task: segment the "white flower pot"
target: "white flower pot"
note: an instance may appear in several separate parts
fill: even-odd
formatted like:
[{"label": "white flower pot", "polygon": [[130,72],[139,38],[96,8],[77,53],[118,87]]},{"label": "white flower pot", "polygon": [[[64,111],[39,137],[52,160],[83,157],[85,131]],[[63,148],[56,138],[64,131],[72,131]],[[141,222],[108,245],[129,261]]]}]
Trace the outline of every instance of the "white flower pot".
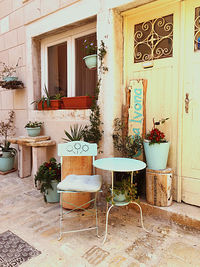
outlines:
[{"label": "white flower pot", "polygon": [[36,127],[32,128],[26,127],[28,135],[28,136],[33,137],[38,136],[40,133],[41,127]]},{"label": "white flower pot", "polygon": [[89,55],[83,58],[87,67],[90,69],[92,69],[96,68],[97,64],[97,54],[92,54],[94,55]]},{"label": "white flower pot", "polygon": [[150,143],[148,140],[144,140],[143,145],[144,143],[144,148],[147,164],[147,168],[155,170],[158,170],[165,169],[167,165],[168,156],[170,143],[169,142],[161,143],[157,143],[150,145]]}]

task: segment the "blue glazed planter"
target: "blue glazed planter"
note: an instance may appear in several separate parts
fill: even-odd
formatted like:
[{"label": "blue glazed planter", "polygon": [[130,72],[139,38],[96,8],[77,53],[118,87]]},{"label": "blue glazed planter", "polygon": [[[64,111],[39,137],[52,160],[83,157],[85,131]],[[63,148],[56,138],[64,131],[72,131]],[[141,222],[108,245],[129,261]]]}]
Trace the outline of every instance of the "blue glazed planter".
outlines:
[{"label": "blue glazed planter", "polygon": [[5,82],[16,81],[18,80],[18,77],[11,76],[9,77],[4,77],[3,79]]},{"label": "blue glazed planter", "polygon": [[48,189],[46,190],[47,192],[45,194],[47,202],[52,203],[59,202],[60,198],[60,194],[58,193],[57,192],[57,187],[58,181],[54,180],[52,180],[51,185],[52,183],[53,191],[52,189]]},{"label": "blue glazed planter", "polygon": [[91,55],[89,55],[83,58],[87,67],[90,69],[96,68],[97,64],[97,55],[95,54]]},{"label": "blue glazed planter", "polygon": [[41,127],[30,128],[26,127],[28,135],[28,136],[33,137],[38,136],[40,133]]},{"label": "blue glazed planter", "polygon": [[158,170],[165,169],[167,165],[168,156],[170,143],[169,142],[163,143],[159,143],[161,144],[156,143],[150,146],[148,141],[144,141],[143,144],[144,144],[144,148],[147,164],[147,168],[154,170]]},{"label": "blue glazed planter", "polygon": [[5,172],[13,169],[14,165],[14,161],[15,157],[14,156],[12,157],[0,157],[0,171],[1,171]]}]

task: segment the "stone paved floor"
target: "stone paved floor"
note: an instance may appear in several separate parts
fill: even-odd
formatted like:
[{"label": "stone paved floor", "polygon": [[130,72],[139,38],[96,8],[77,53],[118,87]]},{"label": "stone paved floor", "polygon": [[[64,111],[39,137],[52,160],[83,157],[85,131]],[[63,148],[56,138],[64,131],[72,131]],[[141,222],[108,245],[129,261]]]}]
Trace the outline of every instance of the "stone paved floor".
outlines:
[{"label": "stone paved floor", "polygon": [[[149,266],[162,267],[167,266],[171,267],[175,266],[179,267],[200,267],[200,232],[196,231],[190,231],[171,224],[166,221],[157,220],[147,216],[143,217],[145,226],[151,233],[147,233],[140,227],[139,213],[132,209],[127,207],[113,208],[109,218],[109,231],[107,242],[102,246],[104,232],[105,214],[104,204],[100,206],[100,238],[96,238],[93,231],[67,234],[63,237],[61,241],[57,241],[58,234],[59,204],[48,204],[44,203],[43,198],[38,190],[33,187],[33,182],[31,178],[21,179],[17,177],[17,172],[4,176],[0,174],[0,233],[9,230],[17,235],[42,252],[40,255],[21,265],[21,266],[40,267],[67,267],[79,267],[86,266],[113,267],[122,266],[130,267]],[[74,226],[82,222],[87,225],[89,219],[78,212],[79,216],[69,218],[69,227]]]}]

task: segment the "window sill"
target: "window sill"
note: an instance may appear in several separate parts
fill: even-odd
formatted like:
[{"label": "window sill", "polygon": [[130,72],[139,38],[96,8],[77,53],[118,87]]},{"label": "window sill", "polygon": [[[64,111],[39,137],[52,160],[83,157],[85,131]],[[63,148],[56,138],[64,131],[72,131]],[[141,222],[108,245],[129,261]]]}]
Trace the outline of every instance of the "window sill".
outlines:
[{"label": "window sill", "polygon": [[68,121],[79,122],[84,120],[88,121],[91,111],[90,109],[82,109],[84,110],[78,109],[75,110],[71,109],[60,109],[58,110],[31,110],[30,113],[30,119],[32,118],[37,121]]}]

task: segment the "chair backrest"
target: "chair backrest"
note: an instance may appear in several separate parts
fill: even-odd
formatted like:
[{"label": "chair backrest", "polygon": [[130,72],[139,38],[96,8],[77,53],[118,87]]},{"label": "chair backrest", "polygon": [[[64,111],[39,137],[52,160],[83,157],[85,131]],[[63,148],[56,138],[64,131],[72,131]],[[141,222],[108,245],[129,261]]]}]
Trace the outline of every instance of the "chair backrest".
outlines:
[{"label": "chair backrest", "polygon": [[73,141],[66,143],[58,144],[58,155],[62,157],[63,156],[93,156],[93,157],[97,155],[97,144],[85,142],[83,141]]}]

